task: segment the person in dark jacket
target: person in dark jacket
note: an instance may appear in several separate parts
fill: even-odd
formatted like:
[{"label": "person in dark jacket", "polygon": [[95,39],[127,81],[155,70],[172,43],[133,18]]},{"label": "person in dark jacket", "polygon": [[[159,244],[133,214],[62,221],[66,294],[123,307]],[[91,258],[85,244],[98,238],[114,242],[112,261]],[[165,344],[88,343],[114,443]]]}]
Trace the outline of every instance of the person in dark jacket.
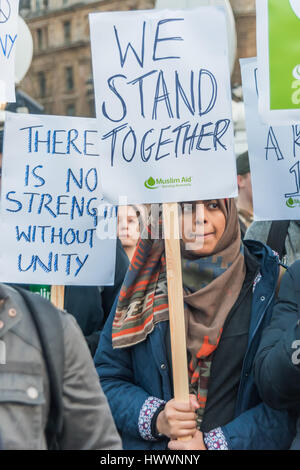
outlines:
[{"label": "person in dark jacket", "polygon": [[55,308],[50,302],[34,294],[0,283],[0,434],[3,450],[121,450],[121,440],[116,429],[108,404],[100,385],[88,348],[78,325],[72,316]]},{"label": "person in dark jacket", "polygon": [[[300,260],[291,265],[282,278],[278,299],[274,307],[274,311],[270,325],[263,332],[261,342],[254,362],[255,379],[259,392],[263,400],[270,406],[278,410],[289,410],[292,415],[299,416],[300,410],[300,294],[299,284],[300,276]],[[300,420],[298,417],[297,424],[297,434],[294,440],[291,448],[300,450]]]},{"label": "person in dark jacket", "polygon": [[[242,245],[237,212],[234,200],[222,200],[204,201],[204,219],[197,219],[197,204],[192,204],[190,212],[184,210],[182,250],[181,250],[187,350],[189,369],[190,404],[177,403],[173,398],[171,349],[170,344],[167,285],[164,246],[163,240],[140,240],[120,293],[104,328],[94,360],[103,389],[108,399],[116,425],[122,436],[124,449],[162,450],[167,448],[174,449],[288,449],[292,440],[294,425],[288,413],[271,409],[260,398],[251,373],[253,361],[264,325],[269,323],[273,305],[278,274],[278,259],[269,248],[257,241]],[[194,237],[185,231],[185,227],[192,227],[194,232],[197,225],[204,227],[204,234]],[[183,436],[193,436],[188,442],[178,441]]]}]

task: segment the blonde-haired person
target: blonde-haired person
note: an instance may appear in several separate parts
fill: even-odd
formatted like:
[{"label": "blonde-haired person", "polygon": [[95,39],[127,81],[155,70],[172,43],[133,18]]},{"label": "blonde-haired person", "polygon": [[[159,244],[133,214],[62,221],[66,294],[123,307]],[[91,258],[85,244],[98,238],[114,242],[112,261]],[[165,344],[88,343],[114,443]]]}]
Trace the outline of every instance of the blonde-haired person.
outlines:
[{"label": "blonde-haired person", "polygon": [[126,206],[118,206],[118,229],[117,233],[125,252],[129,259],[130,262],[133,255],[140,237],[146,216],[146,207],[142,205],[130,205]]}]

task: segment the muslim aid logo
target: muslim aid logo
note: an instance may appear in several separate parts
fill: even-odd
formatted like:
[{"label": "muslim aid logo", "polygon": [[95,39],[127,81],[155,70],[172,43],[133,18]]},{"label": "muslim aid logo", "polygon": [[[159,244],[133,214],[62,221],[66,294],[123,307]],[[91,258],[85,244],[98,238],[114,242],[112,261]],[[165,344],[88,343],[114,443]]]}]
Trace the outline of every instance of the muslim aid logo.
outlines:
[{"label": "muslim aid logo", "polygon": [[155,185],[155,180],[151,177],[147,180],[146,180],[144,184],[147,189],[155,189],[158,187],[156,186]]},{"label": "muslim aid logo", "polygon": [[158,178],[154,179],[153,177],[149,177],[144,183],[144,186],[148,189],[156,189],[159,187],[163,188],[163,189],[179,187],[187,186],[191,186],[192,184],[192,177],[190,176],[188,177],[181,177],[177,178],[171,177],[165,179],[163,178]]},{"label": "muslim aid logo", "polygon": [[292,208],[294,208],[295,207],[294,200],[291,196],[286,202],[287,207]]},{"label": "muslim aid logo", "polygon": [[299,208],[300,204],[300,199],[296,198],[294,198],[290,197],[286,202],[287,207],[291,209],[293,209],[297,207]]},{"label": "muslim aid logo", "polygon": [[296,109],[300,109],[300,44],[299,40],[300,34],[300,0],[268,0],[269,26],[269,55],[270,77],[270,110]]}]

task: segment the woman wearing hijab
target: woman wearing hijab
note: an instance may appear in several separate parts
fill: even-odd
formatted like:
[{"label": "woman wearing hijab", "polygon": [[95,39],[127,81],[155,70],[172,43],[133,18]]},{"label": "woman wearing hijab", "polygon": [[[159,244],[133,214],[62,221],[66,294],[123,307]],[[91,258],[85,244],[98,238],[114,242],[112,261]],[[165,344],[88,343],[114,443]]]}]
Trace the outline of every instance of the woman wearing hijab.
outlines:
[{"label": "woman wearing hijab", "polygon": [[[182,270],[190,396],[190,404],[177,403],[173,398],[166,264],[163,240],[140,240],[125,278],[117,304],[113,307],[94,359],[103,389],[107,397],[118,429],[122,436],[124,449],[160,450],[167,449],[288,449],[293,437],[294,425],[286,412],[273,410],[261,402],[251,374],[252,364],[263,327],[270,321],[279,269],[276,255],[259,241],[242,244],[236,207],[233,200],[212,200],[189,204],[190,211],[185,210],[182,219]],[[198,218],[197,206],[201,202],[204,206],[204,215]],[[202,233],[191,237],[196,228],[202,228]],[[191,440],[184,442],[177,439],[189,435]]]}]

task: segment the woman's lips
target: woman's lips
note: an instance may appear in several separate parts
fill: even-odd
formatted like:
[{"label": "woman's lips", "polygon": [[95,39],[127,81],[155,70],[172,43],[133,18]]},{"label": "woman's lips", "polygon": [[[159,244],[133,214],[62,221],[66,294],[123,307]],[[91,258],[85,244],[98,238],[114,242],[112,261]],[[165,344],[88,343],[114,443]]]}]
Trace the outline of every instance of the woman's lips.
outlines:
[{"label": "woman's lips", "polygon": [[215,235],[214,231],[206,234],[191,234],[186,238],[192,241],[203,241],[205,239]]},{"label": "woman's lips", "polygon": [[199,233],[199,235],[197,234],[194,236],[197,238],[203,238],[211,236],[215,235],[214,234],[214,232],[210,232],[208,233],[204,234],[206,233],[200,235]]}]

